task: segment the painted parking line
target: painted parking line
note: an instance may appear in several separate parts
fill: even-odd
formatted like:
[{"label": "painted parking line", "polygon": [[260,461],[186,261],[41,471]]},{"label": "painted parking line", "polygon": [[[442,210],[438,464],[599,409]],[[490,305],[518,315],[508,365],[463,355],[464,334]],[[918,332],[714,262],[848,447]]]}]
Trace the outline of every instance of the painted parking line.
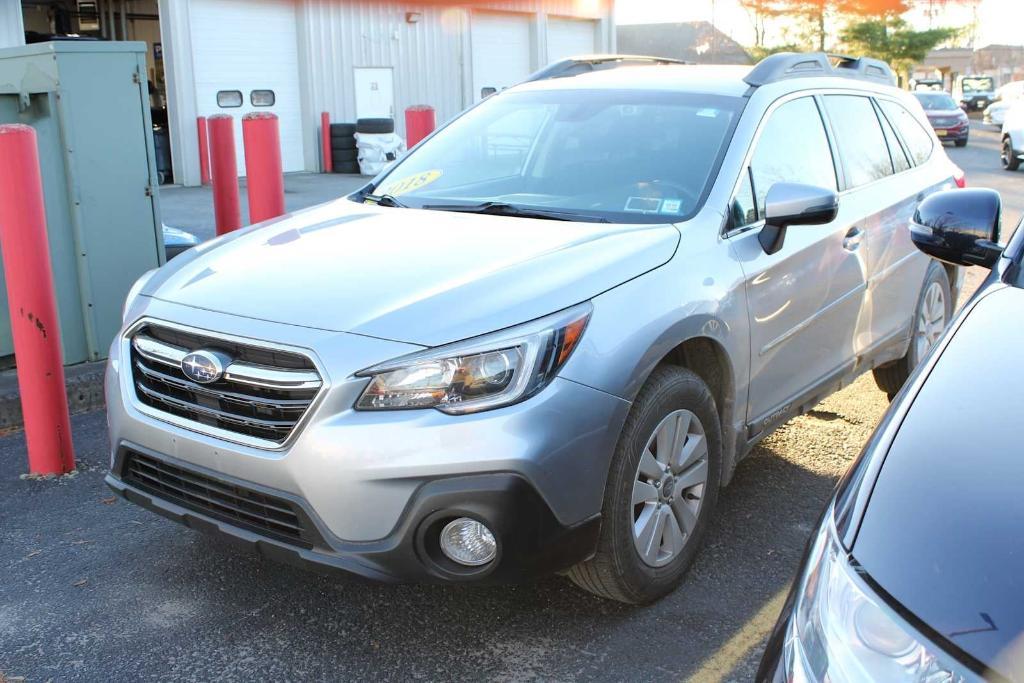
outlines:
[{"label": "painted parking line", "polygon": [[777,593],[720,648],[703,662],[699,669],[687,679],[688,683],[721,683],[736,667],[771,631],[786,599],[789,589],[788,584]]}]

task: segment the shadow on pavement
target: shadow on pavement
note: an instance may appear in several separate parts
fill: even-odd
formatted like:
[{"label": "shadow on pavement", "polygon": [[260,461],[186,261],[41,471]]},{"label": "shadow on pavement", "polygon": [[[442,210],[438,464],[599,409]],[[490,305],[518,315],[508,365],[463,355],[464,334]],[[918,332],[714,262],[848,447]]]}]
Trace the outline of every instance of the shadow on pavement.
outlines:
[{"label": "shadow on pavement", "polygon": [[755,668],[764,634],[775,618],[774,609],[746,628],[748,621],[788,586],[810,529],[833,486],[832,477],[816,475],[761,447],[743,463],[723,497],[714,530],[682,589],[652,607],[634,608],[593,598],[557,576],[533,585],[491,587],[388,585],[308,573],[224,549],[208,538],[109,496],[102,479],[106,466],[106,438],[102,412],[73,419],[81,470],[75,477],[45,481],[19,479],[25,456],[21,434],[0,439],[0,544],[5,577],[0,585],[0,673],[35,680],[154,679],[168,677],[237,679],[255,676],[279,678],[578,679],[649,680],[666,676],[679,679],[699,672],[705,681],[732,670],[729,679],[748,680]]}]

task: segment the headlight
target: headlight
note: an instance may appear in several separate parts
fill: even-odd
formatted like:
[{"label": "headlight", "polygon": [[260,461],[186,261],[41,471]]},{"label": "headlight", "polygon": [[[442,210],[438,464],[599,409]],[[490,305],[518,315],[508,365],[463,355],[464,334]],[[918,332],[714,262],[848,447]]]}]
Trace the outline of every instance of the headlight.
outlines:
[{"label": "headlight", "polygon": [[504,406],[523,400],[539,391],[556,375],[579,343],[592,310],[588,302],[530,323],[474,339],[409,355],[359,372],[357,376],[372,378],[355,405],[358,410],[387,410],[421,408],[434,408],[450,414],[465,414]]},{"label": "headlight", "polygon": [[785,645],[785,660],[789,680],[839,683],[859,681],[887,681],[897,683],[956,683],[983,680],[925,639],[877,596],[849,563],[846,552],[836,539],[830,510],[825,524],[815,541],[807,569],[802,577]]},{"label": "headlight", "polygon": [[125,323],[129,310],[141,291],[154,274],[157,269],[151,269],[138,278],[128,291],[122,310],[122,322]]}]

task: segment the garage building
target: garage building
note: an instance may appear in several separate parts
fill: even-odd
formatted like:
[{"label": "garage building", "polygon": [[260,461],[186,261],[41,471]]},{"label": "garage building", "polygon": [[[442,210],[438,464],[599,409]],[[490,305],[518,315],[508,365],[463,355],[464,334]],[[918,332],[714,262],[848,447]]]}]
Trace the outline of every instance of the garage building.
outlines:
[{"label": "garage building", "polygon": [[[455,3],[423,2],[405,3],[331,0],[0,0],[0,47],[17,42],[23,29],[33,39],[45,39],[46,34],[76,33],[103,39],[144,40],[149,44],[150,85],[166,103],[175,181],[188,185],[200,184],[196,117],[228,112],[238,118],[251,111],[273,111],[280,119],[284,171],[318,171],[321,167],[319,136],[320,112],[327,111],[335,123],[366,117],[395,117],[399,134],[404,134],[404,108],[418,103],[434,106],[440,124],[480,99],[484,89],[509,87],[545,64],[572,55],[615,51],[612,0],[516,0]],[[240,125],[236,123],[239,175],[244,175]]]}]

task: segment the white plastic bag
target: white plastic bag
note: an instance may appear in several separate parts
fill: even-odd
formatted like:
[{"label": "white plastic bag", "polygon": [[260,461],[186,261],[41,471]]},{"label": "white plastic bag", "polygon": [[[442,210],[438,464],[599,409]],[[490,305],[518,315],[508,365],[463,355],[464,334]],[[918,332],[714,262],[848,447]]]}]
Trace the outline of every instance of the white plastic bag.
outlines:
[{"label": "white plastic bag", "polygon": [[395,133],[381,134],[355,133],[356,144],[358,152],[357,156],[360,168],[360,172],[364,175],[376,175],[400,157],[406,150],[405,141]]}]

